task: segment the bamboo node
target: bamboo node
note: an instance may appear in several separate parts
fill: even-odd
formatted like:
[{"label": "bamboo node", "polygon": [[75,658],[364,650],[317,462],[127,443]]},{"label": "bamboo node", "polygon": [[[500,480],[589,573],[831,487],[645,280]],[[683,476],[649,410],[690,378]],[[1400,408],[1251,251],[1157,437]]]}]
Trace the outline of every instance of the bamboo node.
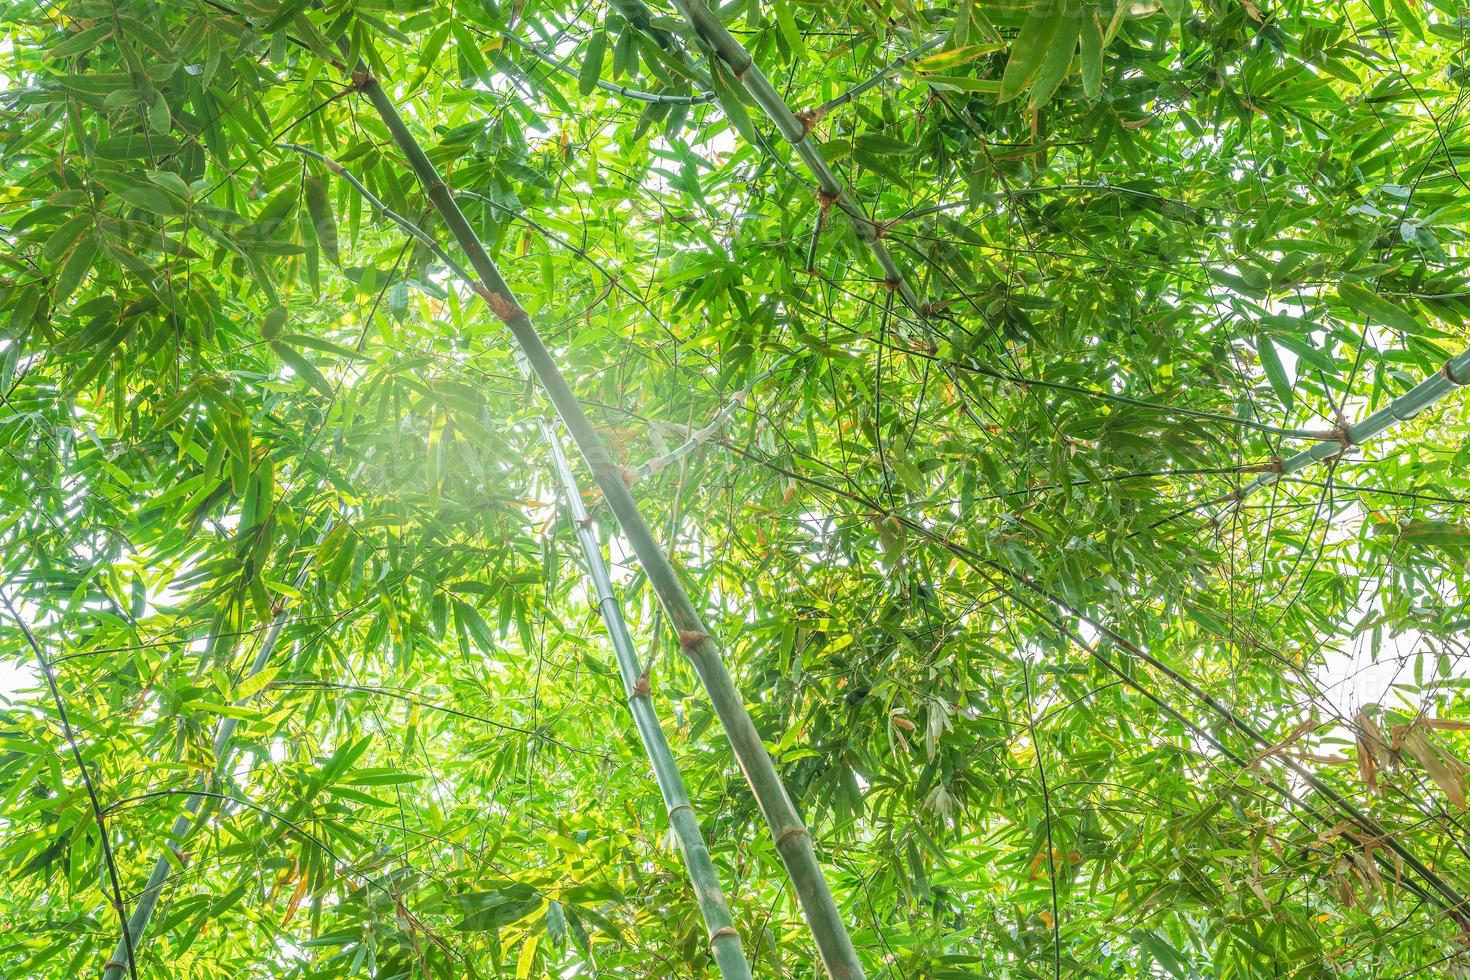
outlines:
[{"label": "bamboo node", "polygon": [[710,639],[709,634],[696,630],[680,630],[678,634],[681,650],[687,654],[702,641]]},{"label": "bamboo node", "polygon": [[495,315],[503,322],[508,323],[512,320],[523,317],[524,313],[513,300],[494,291],[482,283],[477,285],[477,291],[491,308]]},{"label": "bamboo node", "polygon": [[731,396],[731,400],[735,405],[739,405],[743,404],[750,394],[750,391],[746,389],[740,389]]},{"label": "bamboo node", "polygon": [[594,520],[590,515],[581,519],[576,522],[579,528],[586,530],[592,528],[594,524]]},{"label": "bamboo node", "polygon": [[642,695],[646,696],[651,694],[650,678],[649,674],[646,670],[638,679],[633,689],[631,696],[635,696]]},{"label": "bamboo node", "polygon": [[1268,465],[1267,471],[1279,475],[1284,473],[1283,460],[1279,457],[1274,457]]},{"label": "bamboo node", "polygon": [[426,194],[431,196],[438,191],[452,192],[446,183],[441,181],[429,184],[426,188]]},{"label": "bamboo node", "polygon": [[686,803],[680,803],[668,808],[667,813],[671,820],[675,814],[681,810],[686,810],[693,814],[692,804]]},{"label": "bamboo node", "polygon": [[648,462],[645,467],[650,475],[655,475],[667,466],[667,460],[661,456]]},{"label": "bamboo node", "polygon": [[890,223],[873,220],[869,222],[872,226],[873,234],[871,241],[877,242],[885,238],[891,225]]},{"label": "bamboo node", "polygon": [[708,442],[711,433],[706,429],[702,428],[693,433],[692,439],[695,444],[701,446]]},{"label": "bamboo node", "polygon": [[115,960],[109,960],[104,966],[104,971],[115,968],[120,969],[126,969],[126,964]]},{"label": "bamboo node", "polygon": [[738,941],[739,936],[738,931],[732,926],[723,926],[710,934],[710,940],[711,946],[721,938],[728,936],[736,938]]},{"label": "bamboo node", "polygon": [[834,204],[839,200],[840,192],[829,192],[824,189],[820,188],[817,191],[817,197],[822,214],[824,215],[828,213]]},{"label": "bamboo node", "polygon": [[1342,446],[1344,451],[1350,449],[1354,444],[1350,434],[1349,427],[1344,424],[1339,424],[1334,426],[1330,433],[1330,438],[1339,442]]},{"label": "bamboo node", "polygon": [[374,81],[370,73],[362,69],[355,69],[351,75],[351,86],[349,91],[361,91]]},{"label": "bamboo node", "polygon": [[639,481],[640,475],[638,469],[629,467],[619,467],[620,474],[625,486],[630,488]]},{"label": "bamboo node", "polygon": [[885,279],[883,283],[884,287],[891,293],[896,291],[900,288],[902,284],[901,280]]},{"label": "bamboo node", "polygon": [[754,65],[754,61],[753,56],[748,56],[747,60],[744,66],[733,70],[736,79],[743,83],[745,76]]},{"label": "bamboo node", "polygon": [[775,838],[775,843],[778,849],[789,839],[799,836],[805,836],[809,838],[810,834],[804,826],[799,825],[795,825],[786,828],[779,833]]},{"label": "bamboo node", "polygon": [[795,118],[801,123],[803,139],[810,134],[827,112],[822,106],[807,108],[795,113]]},{"label": "bamboo node", "polygon": [[1453,371],[1453,360],[1447,360],[1443,366],[1440,372],[1444,378],[1457,387],[1470,384],[1470,379],[1463,379],[1456,376]]}]

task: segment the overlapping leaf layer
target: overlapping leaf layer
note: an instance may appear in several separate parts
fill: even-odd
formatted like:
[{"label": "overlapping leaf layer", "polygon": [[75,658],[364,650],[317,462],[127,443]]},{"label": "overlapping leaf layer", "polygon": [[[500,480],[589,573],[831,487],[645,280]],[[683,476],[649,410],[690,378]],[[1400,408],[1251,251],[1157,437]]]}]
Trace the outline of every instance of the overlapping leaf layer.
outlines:
[{"label": "overlapping leaf layer", "polygon": [[[1467,404],[1454,390],[1360,446],[1344,428],[1435,376],[1467,348],[1470,141],[1464,134],[1470,8],[1458,0],[858,3],[732,2],[714,11],[801,125],[796,143],[679,4],[346,0],[6,0],[0,11],[0,555],[6,703],[0,713],[0,976],[98,976],[160,852],[171,871],[136,957],[139,977],[704,976],[714,973],[707,936],[634,729],[538,425],[548,405],[523,379],[500,319],[454,272],[464,259],[348,67],[361,61],[392,96],[563,367],[711,625],[814,842],[869,977],[1397,977],[1463,970],[1470,849],[1466,822]],[[589,493],[666,728],[756,976],[806,977],[820,970],[773,845],[700,687],[597,495]],[[1252,485],[1297,451],[1336,441],[1323,462]],[[812,148],[847,188],[842,200],[818,191]],[[168,832],[210,774],[192,833]],[[262,671],[250,672],[274,621],[284,625]]]}]

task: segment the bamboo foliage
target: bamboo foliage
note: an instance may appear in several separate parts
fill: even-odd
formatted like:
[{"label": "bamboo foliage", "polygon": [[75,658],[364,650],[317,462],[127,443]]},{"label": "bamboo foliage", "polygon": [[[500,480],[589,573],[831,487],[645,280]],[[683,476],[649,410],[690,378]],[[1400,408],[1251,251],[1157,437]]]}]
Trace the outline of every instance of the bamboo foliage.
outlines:
[{"label": "bamboo foliage", "polygon": [[[165,845],[172,854],[160,854],[154,862],[125,926],[125,932],[103,970],[104,980],[120,980],[125,974],[136,975],[137,950],[143,943],[148,926],[171,873],[186,865],[185,844],[191,831],[197,826],[201,809],[222,772],[229,766],[234,750],[233,740],[240,720],[234,717],[225,717],[220,719],[212,740],[210,756],[212,771],[201,777],[196,791],[185,798],[182,811],[174,820]],[[255,654],[241,679],[240,689],[252,692],[262,686],[254,682],[259,677],[267,681],[280,668],[271,666],[280,636],[290,616],[290,608],[283,607],[274,614]],[[294,587],[299,590],[304,585],[311,570],[311,563],[308,559],[295,575]],[[334,522],[329,517],[323,524],[322,541],[327,539]],[[251,694],[246,692],[239,699],[245,701]]]},{"label": "bamboo foliage", "polygon": [[810,977],[1263,976],[1357,978],[1463,974],[1470,841],[1465,840],[1470,470],[1463,159],[1470,132],[1457,125],[1467,29],[1455,5],[988,3],[954,5],[450,2],[10,0],[0,18],[0,593],[13,607],[0,618],[0,976]]}]

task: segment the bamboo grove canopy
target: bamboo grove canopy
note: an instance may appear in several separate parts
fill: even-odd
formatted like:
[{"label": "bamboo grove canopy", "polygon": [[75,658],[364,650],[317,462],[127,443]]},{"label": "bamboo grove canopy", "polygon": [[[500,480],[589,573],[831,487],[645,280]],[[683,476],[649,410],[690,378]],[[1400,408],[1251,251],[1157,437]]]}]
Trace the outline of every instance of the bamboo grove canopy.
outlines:
[{"label": "bamboo grove canopy", "polygon": [[959,0],[941,3],[668,0],[2,0],[0,26],[0,977],[1402,977],[1470,974],[1467,433],[1470,8],[1463,0]]}]

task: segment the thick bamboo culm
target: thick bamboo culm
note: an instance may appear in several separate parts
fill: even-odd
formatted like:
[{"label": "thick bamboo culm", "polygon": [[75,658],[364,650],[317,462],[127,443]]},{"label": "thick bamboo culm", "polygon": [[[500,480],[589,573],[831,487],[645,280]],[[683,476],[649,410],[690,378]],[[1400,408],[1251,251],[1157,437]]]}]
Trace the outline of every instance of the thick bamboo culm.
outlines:
[{"label": "thick bamboo culm", "polygon": [[714,642],[675,570],[639,510],[626,483],[624,469],[613,461],[552,356],[457,204],[455,197],[410,131],[380,83],[362,66],[354,72],[354,85],[371,102],[478,277],[475,289],[510,332],[577,446],[645,574],[678,633],[680,644],[705,688],[754,797],[768,825],[824,965],[834,980],[848,980],[865,976],[828,885],[817,862],[810,835],[795,808]]},{"label": "thick bamboo culm", "polygon": [[[120,980],[128,970],[128,953],[130,944],[135,956],[168,878],[172,863],[167,855],[159,854],[128,922],[128,936],[120,940],[103,973],[103,980]],[[176,819],[170,831],[170,840],[164,846],[173,850],[176,860],[183,864],[182,844],[192,829],[216,772],[222,770],[229,760],[233,737],[239,723],[235,717],[221,718],[212,743],[213,772],[201,778],[196,792],[185,798],[184,811]],[[242,681],[256,676],[269,664],[280,635],[289,616],[289,608],[281,608],[273,617],[258,651]],[[299,590],[305,582],[311,563],[309,556],[295,578],[294,587]],[[323,524],[322,539],[332,529],[334,519],[330,518]]]},{"label": "thick bamboo culm", "polygon": [[708,931],[711,951],[724,980],[750,979],[751,972],[685,786],[652,702],[649,676],[640,664],[605,562],[595,526],[583,502],[577,482],[551,421],[542,420],[541,427],[575,526],[588,577],[614,652],[630,710],[646,751],[673,830],[679,842],[686,868]]}]

